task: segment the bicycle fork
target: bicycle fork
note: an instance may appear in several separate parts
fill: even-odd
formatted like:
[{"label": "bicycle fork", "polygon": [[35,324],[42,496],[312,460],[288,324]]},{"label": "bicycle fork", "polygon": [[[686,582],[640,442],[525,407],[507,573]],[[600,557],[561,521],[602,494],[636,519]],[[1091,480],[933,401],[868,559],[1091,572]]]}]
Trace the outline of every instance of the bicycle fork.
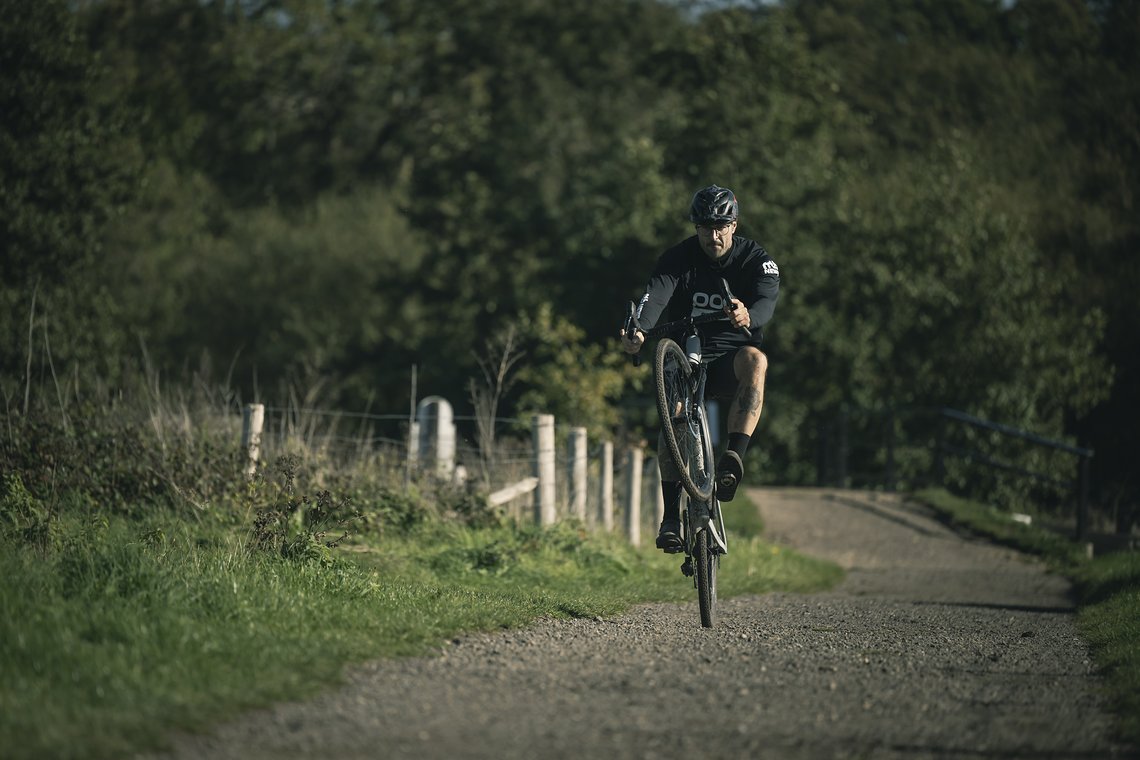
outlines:
[{"label": "bicycle fork", "polygon": [[[695,573],[693,559],[696,549],[699,531],[707,529],[708,519],[706,505],[689,500],[683,515],[685,546],[685,558],[681,568],[682,574],[686,577],[693,577]],[[707,516],[702,518],[702,513]]]},{"label": "bicycle fork", "polygon": [[693,577],[695,573],[693,561],[699,534],[707,530],[709,538],[709,551],[715,554],[724,555],[728,553],[723,523],[718,502],[715,508],[715,519],[710,508],[711,502],[699,502],[695,504],[691,503],[685,514],[686,557],[681,567],[684,576]]}]

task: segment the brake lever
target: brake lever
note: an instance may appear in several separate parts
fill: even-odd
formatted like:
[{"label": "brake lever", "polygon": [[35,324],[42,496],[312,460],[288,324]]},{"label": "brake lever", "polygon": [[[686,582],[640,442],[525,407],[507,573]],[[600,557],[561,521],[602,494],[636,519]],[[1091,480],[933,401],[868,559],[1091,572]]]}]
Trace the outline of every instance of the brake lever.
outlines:
[{"label": "brake lever", "polygon": [[[726,279],[722,277],[720,278],[721,288],[721,294],[724,300],[726,307],[729,306],[734,298]],[[741,325],[738,329],[746,336],[751,336],[751,332],[749,328]]]},{"label": "brake lever", "polygon": [[[628,305],[627,318],[623,329],[625,337],[632,339],[639,328],[635,304],[631,301]],[[635,367],[640,366],[641,361],[640,352],[630,355],[631,361]]]}]

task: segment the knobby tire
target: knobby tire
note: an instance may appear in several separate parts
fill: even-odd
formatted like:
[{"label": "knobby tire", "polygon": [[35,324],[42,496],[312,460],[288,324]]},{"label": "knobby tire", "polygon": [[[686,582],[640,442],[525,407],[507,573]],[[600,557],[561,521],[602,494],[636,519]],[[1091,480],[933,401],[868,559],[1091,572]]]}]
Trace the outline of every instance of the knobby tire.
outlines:
[{"label": "knobby tire", "polygon": [[[693,499],[704,502],[711,498],[714,486],[711,440],[703,410],[695,412],[690,401],[694,395],[696,378],[684,352],[674,340],[664,337],[658,344],[655,356],[654,370],[658,410],[667,449],[678,469],[683,487]],[[680,431],[672,422],[679,406],[682,413]]]},{"label": "knobby tire", "polygon": [[696,582],[699,602],[701,625],[706,628],[712,628],[716,621],[716,575],[718,560],[717,555],[710,550],[708,530],[701,530],[696,537],[694,555],[693,559],[696,565]]}]

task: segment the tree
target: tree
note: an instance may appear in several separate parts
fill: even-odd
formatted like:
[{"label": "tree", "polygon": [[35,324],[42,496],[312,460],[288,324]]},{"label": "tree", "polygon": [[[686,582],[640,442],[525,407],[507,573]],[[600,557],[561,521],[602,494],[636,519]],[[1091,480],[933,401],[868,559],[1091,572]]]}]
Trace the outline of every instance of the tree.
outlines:
[{"label": "tree", "polygon": [[551,305],[543,305],[535,313],[517,321],[526,355],[525,360],[520,363],[516,378],[519,388],[515,407],[522,413],[548,413],[564,424],[586,426],[592,437],[606,438],[619,424],[618,412],[614,404],[635,374],[623,355],[587,340],[583,330],[569,321],[559,317]]},{"label": "tree", "polygon": [[[97,360],[107,323],[96,321],[101,294],[76,286],[79,274],[99,256],[102,226],[132,194],[137,162],[126,121],[117,103],[100,100],[105,71],[90,52],[71,12],[58,0],[31,3],[18,0],[5,0],[0,6],[5,21],[0,27],[0,134],[0,233],[5,249],[0,268],[0,364],[6,367],[22,366],[29,350],[26,318],[49,313],[57,325],[68,324],[77,329],[55,331],[54,349],[58,357],[81,354]],[[37,294],[38,313],[31,312],[32,294]],[[43,343],[37,335],[35,354]]]},{"label": "tree", "polygon": [[[402,396],[409,364],[419,364],[421,388],[432,393],[461,387],[477,368],[469,349],[518,317],[541,324],[603,370],[624,303],[641,285],[660,250],[692,232],[684,214],[691,191],[712,181],[734,187],[743,202],[742,232],[770,248],[784,275],[784,296],[768,334],[774,384],[764,425],[775,470],[790,480],[807,478],[813,421],[839,407],[958,403],[975,412],[1058,434],[1104,392],[1105,369],[1095,349],[1103,307],[1113,345],[1128,346],[1129,291],[1113,279],[1135,242],[1132,108],[1113,106],[1134,94],[1127,4],[1050,2],[810,0],[749,7],[620,0],[614,3],[483,0],[244,3],[102,0],[79,5],[93,43],[116,76],[101,80],[100,102],[127,102],[140,123],[149,191],[107,238],[105,279],[123,313],[119,332],[139,331],[163,366],[178,366],[209,350],[250,384],[310,371],[327,375],[348,400]],[[578,397],[596,379],[579,373],[538,334],[527,355],[528,391],[502,403],[558,406],[566,419],[601,420],[606,416]]]}]

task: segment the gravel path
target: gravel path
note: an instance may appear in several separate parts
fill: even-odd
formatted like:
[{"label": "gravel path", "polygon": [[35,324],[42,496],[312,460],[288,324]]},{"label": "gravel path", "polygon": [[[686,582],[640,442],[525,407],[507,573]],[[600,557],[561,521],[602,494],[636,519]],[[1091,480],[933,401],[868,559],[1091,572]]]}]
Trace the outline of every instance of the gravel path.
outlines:
[{"label": "gravel path", "polygon": [[[752,493],[764,516],[769,538],[841,564],[849,574],[837,591],[814,595],[773,594],[721,601],[719,626],[701,630],[695,604],[642,606],[611,620],[544,621],[527,630],[463,637],[450,643],[439,657],[376,662],[352,670],[344,686],[305,703],[288,703],[242,716],[207,736],[177,738],[172,758],[212,758],[662,758],[707,756],[713,758],[1070,758],[1135,757],[1113,743],[1087,650],[1076,631],[1067,583],[1014,552],[957,536],[917,507],[890,497],[835,491],[764,489]],[[733,572],[730,554],[721,572]]]}]

